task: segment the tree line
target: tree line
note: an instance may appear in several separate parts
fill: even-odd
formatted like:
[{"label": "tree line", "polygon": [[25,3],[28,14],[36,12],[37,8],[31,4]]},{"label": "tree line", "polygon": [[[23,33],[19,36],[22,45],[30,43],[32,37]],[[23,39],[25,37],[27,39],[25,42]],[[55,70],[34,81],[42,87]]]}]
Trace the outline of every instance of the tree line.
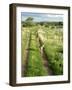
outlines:
[{"label": "tree line", "polygon": [[28,17],[26,20],[21,22],[22,23],[22,27],[26,27],[37,26],[38,25],[47,27],[52,26],[58,26],[63,27],[63,22],[49,22],[45,21],[39,22],[34,21],[34,18],[32,17]]}]

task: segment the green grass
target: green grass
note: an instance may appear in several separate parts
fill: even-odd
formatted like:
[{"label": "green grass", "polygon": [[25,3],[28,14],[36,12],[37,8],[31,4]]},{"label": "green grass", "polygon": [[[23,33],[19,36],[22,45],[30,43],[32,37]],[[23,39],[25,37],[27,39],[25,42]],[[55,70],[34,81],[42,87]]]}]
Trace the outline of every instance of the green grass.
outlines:
[{"label": "green grass", "polygon": [[44,49],[46,56],[47,54],[48,60],[48,62],[53,71],[54,74],[57,75],[63,74],[63,56],[62,55],[64,54],[57,52],[57,48],[53,46],[49,45],[51,46],[48,45],[46,48],[46,45]]},{"label": "green grass", "polygon": [[[48,61],[50,68],[54,71],[52,72],[56,75],[62,75],[63,73],[63,34],[62,30],[58,30],[58,27],[57,29],[53,27],[54,28],[48,27],[43,27],[45,26],[41,27],[41,26],[39,27],[35,26],[33,27],[27,27],[23,29],[25,30],[22,30],[22,50],[21,48],[22,52],[21,50],[22,54],[22,64],[26,64],[25,63],[26,50],[27,48],[29,49],[28,62],[26,71],[25,76],[30,76],[28,77],[35,76],[44,76],[48,75],[47,71],[45,69],[43,64],[43,60],[40,53],[39,43],[38,38],[40,38],[39,36],[41,33],[42,37],[43,35],[44,41],[41,41],[42,44],[44,44],[44,51],[48,59]],[[28,42],[31,42],[30,43],[30,46],[28,46]],[[29,35],[31,35],[31,39],[29,36]],[[37,32],[40,31],[40,33]],[[30,39],[30,41],[29,41],[29,37]]]},{"label": "green grass", "polygon": [[27,51],[29,41],[30,33],[28,30],[29,29],[24,29],[26,28],[22,29],[21,34],[21,40],[22,38],[21,47],[21,51],[22,55],[21,53],[22,57],[21,55],[22,61],[23,66],[24,65],[26,60],[26,49]]},{"label": "green grass", "polygon": [[43,65],[43,61],[41,55],[40,56],[40,51],[38,46],[38,42],[36,36],[35,37],[34,33],[32,33],[31,38],[30,44],[29,53],[28,63],[27,67],[26,76],[44,76],[48,74]]},{"label": "green grass", "polygon": [[[50,68],[54,71],[52,72],[56,75],[60,75],[63,74],[63,40],[60,40],[60,38],[64,37],[62,35],[62,31],[54,29],[47,29],[46,27],[44,31],[44,27],[42,30],[41,28],[42,32],[43,32],[45,33],[40,33],[38,34],[42,34],[43,38],[46,38],[48,40],[44,41],[40,41],[45,43],[43,43],[44,45],[44,51],[48,59],[48,61]],[[40,40],[42,40],[41,38]]]}]

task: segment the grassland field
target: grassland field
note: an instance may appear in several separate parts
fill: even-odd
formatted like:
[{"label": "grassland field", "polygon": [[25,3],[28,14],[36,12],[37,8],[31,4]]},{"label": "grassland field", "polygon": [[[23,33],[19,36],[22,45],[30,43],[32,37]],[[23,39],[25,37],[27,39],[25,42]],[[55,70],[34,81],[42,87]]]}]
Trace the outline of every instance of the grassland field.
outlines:
[{"label": "grassland field", "polygon": [[47,76],[49,75],[47,70],[46,69],[43,63],[44,61],[41,54],[41,48],[43,45],[43,49],[42,49],[44,54],[45,54],[48,61],[49,69],[50,67],[53,72],[53,75],[62,75],[63,73],[63,28],[58,27],[54,26],[56,27],[52,27],[51,24],[49,27],[41,26],[24,27],[22,25],[21,36],[21,48],[22,46],[21,50],[22,56],[21,55],[22,61],[22,66],[26,66],[24,68],[24,70],[22,70],[22,76],[30,77],[35,76]]}]

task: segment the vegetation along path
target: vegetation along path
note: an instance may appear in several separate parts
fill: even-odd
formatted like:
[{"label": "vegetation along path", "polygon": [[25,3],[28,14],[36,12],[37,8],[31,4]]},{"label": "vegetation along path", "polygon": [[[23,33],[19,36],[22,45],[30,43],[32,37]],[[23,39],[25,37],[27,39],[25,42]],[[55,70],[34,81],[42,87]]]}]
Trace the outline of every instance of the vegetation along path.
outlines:
[{"label": "vegetation along path", "polygon": [[49,75],[53,75],[53,72],[50,68],[48,62],[48,60],[44,52],[44,45],[42,45],[40,49],[41,55],[43,60],[43,64],[48,74]]}]

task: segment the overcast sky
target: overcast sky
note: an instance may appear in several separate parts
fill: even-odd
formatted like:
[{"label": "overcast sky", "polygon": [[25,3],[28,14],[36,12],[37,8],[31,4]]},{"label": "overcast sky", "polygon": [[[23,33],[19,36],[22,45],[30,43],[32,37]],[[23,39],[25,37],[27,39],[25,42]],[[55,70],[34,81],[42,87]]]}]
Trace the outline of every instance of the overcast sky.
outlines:
[{"label": "overcast sky", "polygon": [[52,22],[60,22],[61,21],[62,23],[63,19],[63,15],[57,14],[44,13],[34,13],[26,12],[22,12],[21,15],[21,20],[24,21],[29,17],[33,17],[34,21],[37,22],[45,21]]}]

